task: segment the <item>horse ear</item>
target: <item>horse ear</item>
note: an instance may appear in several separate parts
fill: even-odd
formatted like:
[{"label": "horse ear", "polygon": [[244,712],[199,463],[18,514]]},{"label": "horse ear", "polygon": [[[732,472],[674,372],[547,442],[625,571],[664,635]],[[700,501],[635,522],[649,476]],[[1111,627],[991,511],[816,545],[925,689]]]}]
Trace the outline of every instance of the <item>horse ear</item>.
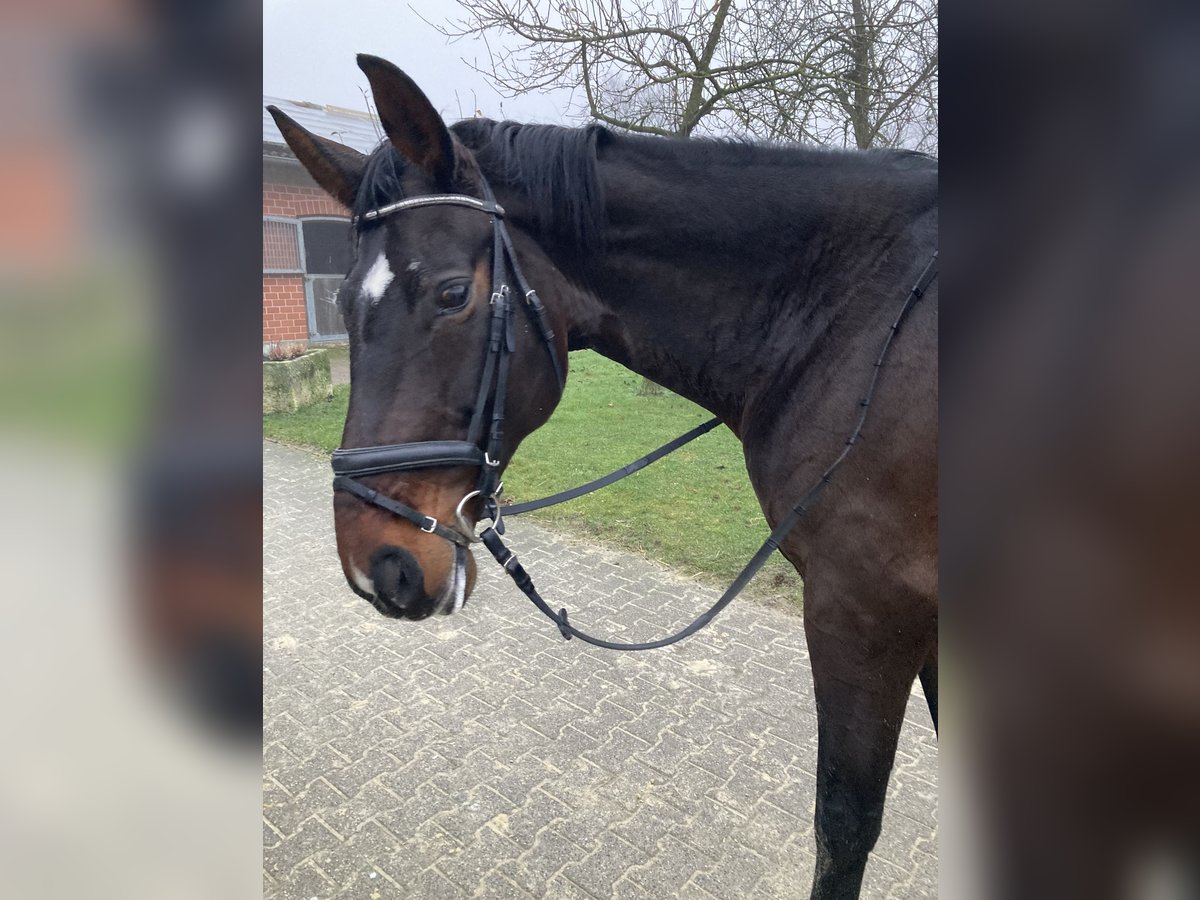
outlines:
[{"label": "horse ear", "polygon": [[353,207],[366,165],[367,157],[355,150],[337,142],[312,134],[274,106],[267,106],[286,142],[297,158],[319,186],[349,209]]},{"label": "horse ear", "polygon": [[454,146],[450,134],[437,111],[411,78],[390,62],[367,54],[357,54],[357,63],[368,78],[379,117],[391,143],[404,158],[424,169],[442,189],[449,190],[452,186],[455,168]]}]

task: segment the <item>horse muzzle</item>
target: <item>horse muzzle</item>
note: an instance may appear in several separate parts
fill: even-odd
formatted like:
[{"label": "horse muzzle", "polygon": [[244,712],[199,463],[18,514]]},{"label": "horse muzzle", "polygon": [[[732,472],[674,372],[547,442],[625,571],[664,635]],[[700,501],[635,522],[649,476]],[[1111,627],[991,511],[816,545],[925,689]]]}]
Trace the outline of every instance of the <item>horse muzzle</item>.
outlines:
[{"label": "horse muzzle", "polygon": [[[395,546],[384,546],[375,551],[371,557],[369,567],[369,589],[373,603],[382,614],[389,617],[421,619],[427,617],[432,612],[433,602],[424,591],[424,574],[415,557],[405,549]],[[367,586],[359,585],[367,590]]]},{"label": "horse muzzle", "polygon": [[365,576],[352,565],[347,579],[355,593],[367,600],[381,614],[390,618],[421,620],[435,614],[448,616],[464,607],[473,584],[472,557],[462,546],[455,546],[449,571],[439,589],[432,596],[425,590],[425,574],[415,556],[399,546],[384,546],[373,552],[369,565],[369,574]]}]

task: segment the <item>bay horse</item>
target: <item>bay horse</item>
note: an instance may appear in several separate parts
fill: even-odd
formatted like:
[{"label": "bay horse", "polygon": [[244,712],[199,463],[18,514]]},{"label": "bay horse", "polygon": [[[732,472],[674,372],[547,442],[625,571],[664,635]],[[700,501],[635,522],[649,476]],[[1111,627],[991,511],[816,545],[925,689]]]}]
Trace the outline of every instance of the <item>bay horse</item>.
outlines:
[{"label": "bay horse", "polygon": [[[896,310],[937,249],[937,163],[906,151],[857,152],[631,136],[593,125],[577,129],[472,119],[448,128],[414,81],[386,60],[359,55],[387,139],[368,156],[306,131],[278,110],[270,110],[289,146],[318,184],[355,213],[355,261],[337,297],[349,332],[352,384],[342,450],[421,447],[427,464],[357,469],[370,488],[334,491],[337,549],[349,586],[385,615],[415,619],[459,609],[475,585],[476,568],[462,532],[485,513],[487,497],[473,494],[483,468],[491,489],[523,438],[548,420],[561,394],[569,350],[592,349],[708,409],[741,439],[748,474],[767,520],[774,527],[845,446]],[[804,579],[804,627],[813,671],[819,731],[815,817],[817,856],[812,898],[857,898],[867,858],[879,835],[887,784],[910,688],[919,675],[937,727],[937,281],[932,282],[897,332],[861,435],[827,490],[778,547]],[[495,276],[507,263],[537,289],[539,312],[498,327]],[[507,379],[503,429],[485,453],[462,436],[481,441],[480,412],[495,411],[494,377]],[[511,370],[488,374],[496,341],[510,343]],[[502,213],[511,244],[506,250],[495,219]]]}]

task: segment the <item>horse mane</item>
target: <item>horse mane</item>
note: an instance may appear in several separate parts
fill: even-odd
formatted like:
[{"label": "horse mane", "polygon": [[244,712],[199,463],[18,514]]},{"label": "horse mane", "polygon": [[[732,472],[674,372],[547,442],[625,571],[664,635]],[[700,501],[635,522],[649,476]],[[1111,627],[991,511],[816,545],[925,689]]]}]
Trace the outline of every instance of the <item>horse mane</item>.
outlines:
[{"label": "horse mane", "polygon": [[543,124],[525,124],[508,121],[498,122],[482,118],[464,120],[451,127],[451,131],[470,149],[489,180],[524,192],[537,229],[573,243],[578,247],[597,246],[606,223],[603,193],[596,169],[597,147],[612,136],[606,128],[595,124],[574,128]]},{"label": "horse mane", "polygon": [[747,137],[697,136],[684,140],[634,134],[621,134],[619,138],[624,146],[636,151],[642,158],[666,161],[699,169],[707,167],[736,166],[829,168],[865,171],[882,168],[919,169],[937,168],[937,159],[923,152],[901,148],[879,147],[866,150],[811,144],[769,142]]},{"label": "horse mane", "polygon": [[[595,246],[605,226],[604,201],[596,169],[596,144],[610,133],[597,124],[579,128],[473,119],[451,126],[452,133],[470,149],[489,181],[524,191],[536,228],[572,242],[578,247]],[[357,218],[371,210],[403,199],[402,178],[408,163],[386,139],[369,156],[352,212]]]},{"label": "horse mane", "polygon": [[[899,149],[848,150],[802,145],[768,144],[734,138],[698,138],[679,140],[615,133],[596,123],[577,128],[477,118],[462,120],[449,129],[471,152],[489,181],[524,192],[536,229],[580,248],[601,248],[606,221],[603,191],[596,169],[598,147],[613,140],[649,159],[658,159],[701,168],[708,166],[785,166],[914,169],[937,169],[937,158],[915,151]],[[369,157],[353,210],[355,216],[403,198],[401,180],[407,162],[385,139]]]}]

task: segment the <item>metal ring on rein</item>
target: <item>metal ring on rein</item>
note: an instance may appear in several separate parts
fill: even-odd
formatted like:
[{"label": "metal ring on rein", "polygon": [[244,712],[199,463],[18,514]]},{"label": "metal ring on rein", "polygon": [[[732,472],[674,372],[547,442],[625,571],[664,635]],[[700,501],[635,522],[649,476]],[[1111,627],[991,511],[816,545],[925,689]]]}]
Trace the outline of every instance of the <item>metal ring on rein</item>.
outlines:
[{"label": "metal ring on rein", "polygon": [[[455,508],[455,517],[461,533],[468,538],[470,543],[481,543],[481,538],[475,532],[475,527],[468,523],[463,514],[464,507],[470,500],[482,495],[480,490],[472,490],[461,499]],[[486,527],[494,527],[500,524],[502,516],[498,502],[495,506],[496,513],[494,518],[486,515],[482,517],[480,521],[491,519],[492,524]],[[494,497],[498,497],[503,489],[502,481],[497,487]]]}]

